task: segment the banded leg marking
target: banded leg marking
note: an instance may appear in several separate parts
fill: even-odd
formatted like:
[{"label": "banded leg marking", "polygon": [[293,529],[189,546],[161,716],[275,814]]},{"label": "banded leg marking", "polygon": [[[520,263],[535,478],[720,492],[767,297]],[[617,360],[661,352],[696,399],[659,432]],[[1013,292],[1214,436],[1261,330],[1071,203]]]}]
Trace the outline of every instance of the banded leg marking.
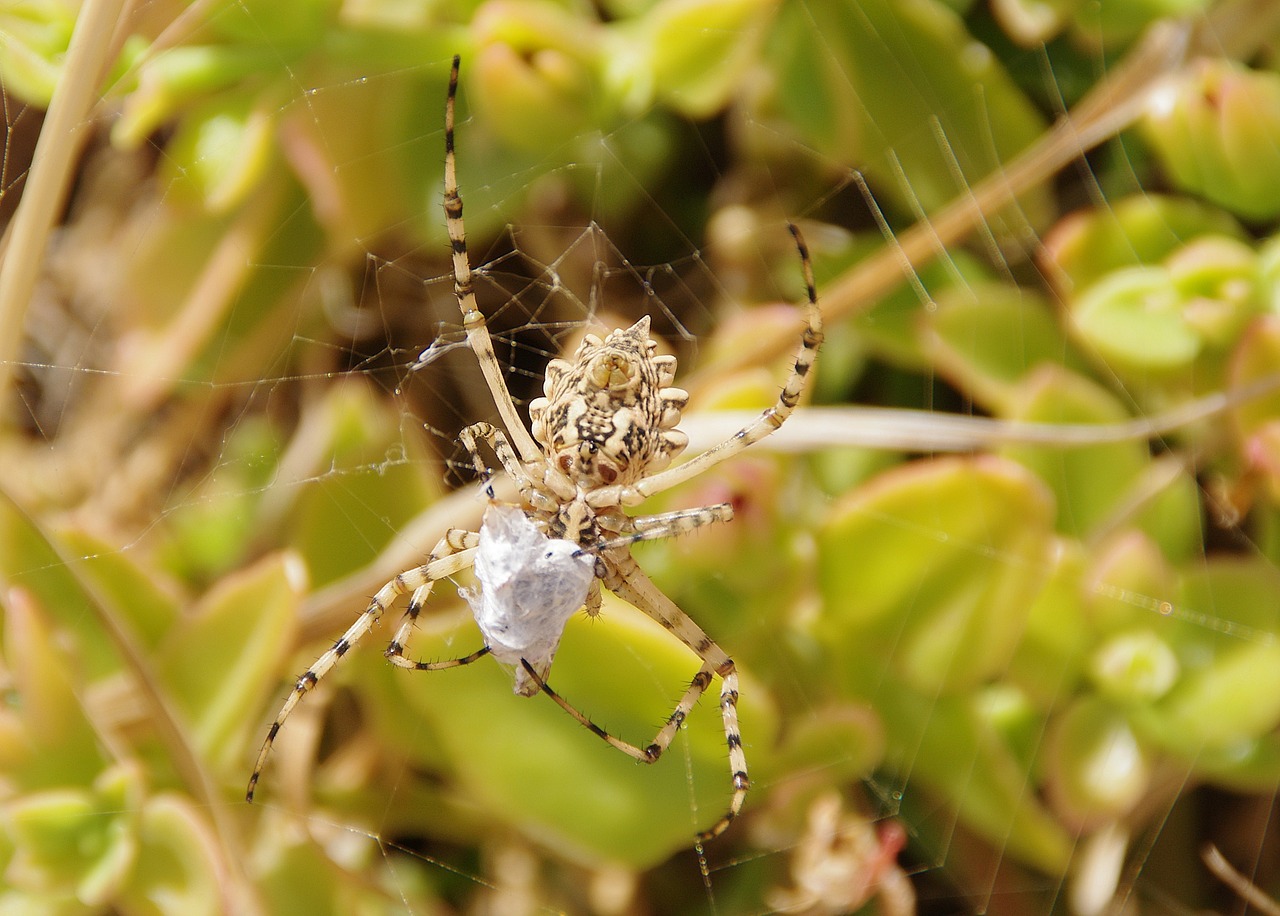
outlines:
[{"label": "banded leg marking", "polygon": [[[338,640],[309,668],[297,679],[292,690],[272,724],[260,750],[246,790],[246,801],[252,802],[258,783],[275,740],[288,717],[304,695],[314,689],[320,681],[346,653],[364,637],[399,596],[411,590],[417,591],[437,580],[451,575],[473,563],[474,547],[439,558],[432,555],[424,565],[400,574],[383,586],[372,599],[367,608]],[[450,531],[440,543],[447,543],[454,532]]]},{"label": "banded leg marking", "polygon": [[589,552],[598,552],[627,546],[644,541],[663,539],[683,535],[710,524],[731,521],[734,514],[732,504],[722,503],[714,505],[632,518],[631,523],[634,530],[626,534],[602,542],[589,549]]},{"label": "banded leg marking", "polygon": [[[437,579],[429,578],[414,589],[408,607],[394,636],[384,652],[388,660],[399,667],[417,670],[431,670],[435,668],[454,667],[449,663],[425,663],[405,657],[404,650],[411,633]],[[452,557],[478,546],[479,534],[461,529],[449,529],[433,549],[429,562]],[[468,655],[468,661],[474,661],[472,657]],[[483,656],[483,651],[474,657]]]},{"label": "banded leg marking", "polygon": [[540,690],[583,726],[613,747],[642,763],[653,763],[661,757],[711,681],[712,673],[705,665],[695,676],[679,702],[651,743],[642,748],[615,736],[596,724],[587,716],[566,700],[539,676],[531,664],[522,659],[521,664]]},{"label": "banded leg marking", "polygon": [[[714,641],[666,595],[660,591],[630,557],[625,556],[627,562],[619,563],[622,580],[608,585],[614,592],[664,626],[702,659],[704,663],[685,697],[694,691],[701,675],[713,673],[721,679],[720,705],[731,774],[732,794],[728,809],[715,824],[697,836],[699,843],[720,835],[740,812],[750,785],[747,764],[737,715],[738,677],[734,663]],[[694,701],[707,688],[705,682],[693,697]],[[663,729],[679,727],[669,722]]]},{"label": "banded leg marking", "polygon": [[451,244],[455,289],[468,342],[476,357],[499,414],[516,449],[524,462],[541,468],[545,465],[542,453],[525,427],[507,389],[486,323],[475,296],[466,242],[462,200],[458,188],[455,149],[455,104],[461,58],[454,56],[450,73],[445,113],[445,135],[444,208],[447,230]]}]

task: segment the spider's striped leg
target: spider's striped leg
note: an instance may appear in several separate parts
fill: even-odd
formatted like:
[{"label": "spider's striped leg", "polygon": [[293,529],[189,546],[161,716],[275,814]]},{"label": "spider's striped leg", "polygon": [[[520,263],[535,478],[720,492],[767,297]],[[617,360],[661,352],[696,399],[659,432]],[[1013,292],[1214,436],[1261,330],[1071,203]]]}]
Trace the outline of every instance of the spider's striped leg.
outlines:
[{"label": "spider's striped leg", "polygon": [[[304,695],[314,689],[318,683],[334,666],[373,626],[400,595],[411,590],[418,590],[436,580],[445,577],[469,566],[473,561],[474,549],[459,550],[442,557],[431,556],[424,565],[399,574],[378,591],[367,608],[338,640],[309,668],[296,681],[292,691],[274,720],[262,745],[247,787],[246,800],[251,802],[271,748],[285,721]],[[451,535],[447,535],[442,544],[447,542]]]},{"label": "spider's striped leg", "polygon": [[602,551],[626,546],[643,541],[662,539],[684,534],[706,525],[733,520],[733,508],[731,503],[722,503],[709,506],[631,518],[632,531],[603,541],[591,548],[589,552]]},{"label": "spider's striped leg", "polygon": [[473,351],[501,418],[522,461],[543,468],[546,459],[523,424],[506,385],[484,317],[478,306],[472,284],[463,216],[463,205],[457,183],[454,130],[455,122],[455,106],[460,60],[456,55],[452,61],[445,112],[445,139],[444,206],[447,230],[451,244],[456,295],[469,345]]},{"label": "spider's striped leg", "polygon": [[[416,585],[401,623],[384,653],[390,662],[400,667],[416,670],[436,670],[471,663],[488,652],[488,647],[461,659],[437,662],[422,662],[407,658],[404,654],[405,646],[419,615],[429,596],[437,577],[431,577]],[[442,560],[476,548],[479,542],[479,534],[461,529],[449,529],[432,550],[431,560]]]},{"label": "spider's striped leg", "polygon": [[483,481],[487,481],[490,474],[478,449],[478,442],[482,440],[490,446],[506,474],[516,485],[525,504],[536,509],[554,512],[558,505],[549,497],[535,488],[504,433],[487,422],[479,422],[464,428],[459,434],[459,439],[471,458],[477,473]]},{"label": "spider's striped leg", "polygon": [[799,252],[807,291],[806,324],[792,372],[775,404],[728,439],[685,463],[643,479],[629,487],[614,486],[596,489],[589,499],[591,505],[599,507],[614,505],[637,505],[646,498],[684,482],[740,452],[776,431],[793,412],[799,401],[823,339],[822,318],[817,299],[809,251],[797,227],[787,223]]},{"label": "spider's striped leg", "polygon": [[698,841],[709,840],[721,834],[740,811],[749,787],[749,780],[737,717],[738,681],[735,665],[707,634],[658,589],[629,557],[621,581],[608,583],[611,590],[665,626],[702,658],[704,662],[675,708],[650,744],[642,748],[611,735],[562,697],[542,679],[527,661],[521,660],[524,669],[537,686],[582,725],[615,748],[642,762],[651,763],[659,759],[669,746],[681,726],[711,682],[713,674],[720,676],[722,683],[720,702],[732,777],[733,793],[729,809],[712,827],[698,835]]},{"label": "spider's striped leg", "polygon": [[705,665],[695,676],[677,706],[653,741],[643,748],[612,735],[567,701],[544,680],[527,660],[521,659],[521,663],[525,671],[540,690],[546,694],[583,726],[613,747],[641,762],[652,763],[659,759],[671,742],[679,728],[710,682],[712,674],[711,669]]},{"label": "spider's striped leg", "polygon": [[658,589],[629,555],[617,558],[621,581],[605,583],[612,591],[662,624],[701,658],[704,662],[681,701],[646,752],[655,760],[669,744],[684,718],[709,684],[712,672],[721,678],[720,705],[727,746],[733,793],[728,810],[715,824],[698,835],[698,841],[709,840],[723,833],[740,811],[750,785],[737,715],[738,677],[734,663],[710,637],[668,597]]}]

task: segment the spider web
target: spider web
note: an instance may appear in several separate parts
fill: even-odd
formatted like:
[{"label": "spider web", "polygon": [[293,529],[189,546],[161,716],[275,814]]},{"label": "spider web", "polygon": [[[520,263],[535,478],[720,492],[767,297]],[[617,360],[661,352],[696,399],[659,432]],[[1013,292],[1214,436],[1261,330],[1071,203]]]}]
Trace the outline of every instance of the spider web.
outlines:
[{"label": "spider web", "polygon": [[[22,638],[19,624],[43,619],[58,636],[47,653],[92,726],[94,754],[152,770],[116,807],[99,776],[58,763],[44,782],[14,763],[15,790],[6,800],[8,880],[42,872],[22,846],[18,803],[63,785],[91,786],[104,811],[83,830],[100,831],[119,812],[146,824],[152,855],[205,854],[264,899],[318,913],[371,900],[387,910],[770,912],[809,903],[802,880],[893,885],[897,860],[924,912],[1242,909],[1237,895],[1200,866],[1200,846],[1219,844],[1229,861],[1262,889],[1275,889],[1273,790],[1204,774],[1230,761],[1147,750],[1126,769],[1121,735],[1100,758],[1112,780],[1143,783],[1113,818],[1072,797],[1064,774],[1073,739],[1114,706],[1080,703],[1076,681],[1028,698],[1016,672],[994,671],[961,689],[943,677],[905,692],[902,670],[918,663],[919,633],[864,627],[883,657],[830,650],[823,583],[845,580],[821,567],[840,539],[952,550],[953,579],[968,585],[967,565],[1011,582],[1028,575],[1050,593],[1081,559],[1069,550],[1102,550],[1082,535],[1037,551],[998,529],[929,518],[906,488],[900,501],[849,496],[895,466],[973,469],[946,454],[1030,449],[1046,435],[1065,455],[1111,437],[1150,444],[1146,500],[1188,486],[1204,512],[1187,574],[1143,552],[1152,539],[1079,577],[1093,613],[1127,621],[1118,634],[1180,626],[1184,640],[1265,659],[1276,636],[1265,609],[1214,604],[1215,591],[1180,585],[1225,557],[1264,579],[1275,569],[1263,508],[1232,523],[1208,515],[1228,505],[1187,430],[1237,408],[1246,394],[1216,385],[1163,409],[1115,358],[1093,355],[1091,372],[1129,416],[1049,430],[992,419],[982,394],[956,381],[954,365],[903,357],[907,324],[942,311],[940,287],[981,299],[990,280],[1041,291],[1051,280],[1029,258],[1052,241],[1024,196],[1000,223],[967,159],[997,146],[996,103],[963,139],[941,118],[885,138],[885,159],[861,172],[745,105],[711,119],[672,114],[656,104],[608,125],[510,152],[484,109],[479,78],[464,60],[458,158],[477,293],[514,398],[522,407],[539,394],[545,362],[570,353],[582,334],[651,320],[694,396],[685,424],[697,450],[724,438],[775,395],[798,339],[799,267],[782,222],[795,218],[818,256],[819,293],[830,316],[850,295],[895,292],[889,304],[830,320],[814,398],[820,408],[911,407],[905,415],[803,412],[750,454],[643,511],[734,500],[733,527],[635,550],[656,581],[744,666],[743,728],[754,783],[743,818],[728,835],[696,851],[688,838],[720,813],[730,790],[713,702],[702,702],[665,757],[643,769],[608,748],[543,698],[516,698],[507,672],[487,661],[458,671],[411,675],[390,669],[379,652],[396,621],[362,642],[289,721],[269,764],[258,811],[236,795],[286,680],[297,676],[361,611],[382,582],[422,560],[448,525],[475,529],[483,509],[457,430],[494,414],[461,329],[434,171],[443,157],[442,78],[451,46],[388,64],[324,69],[300,63],[259,4],[225,3],[284,72],[262,113],[275,125],[259,185],[211,216],[198,195],[234,185],[234,176],[194,176],[181,144],[200,142],[166,123],[129,151],[91,139],[77,165],[66,213],[57,214],[14,363],[21,408],[10,438],[6,648]],[[696,659],[640,614],[608,601],[600,621],[574,620],[552,671],[552,684],[602,725],[636,743],[674,707]],[[1080,135],[1124,108],[1119,101],[1093,121],[1076,107],[1075,79],[1121,83],[1122,61],[1081,60],[1060,43],[1017,52],[980,9],[965,24],[1017,65],[1050,114],[1079,113]],[[1078,135],[1061,168],[1058,212],[1156,195],[1154,172],[1117,140],[1087,158]],[[439,583],[414,656],[447,658],[480,646],[457,590],[469,576]],[[25,193],[41,112],[8,94],[0,216]],[[785,20],[814,58],[855,83],[818,9],[798,2]],[[913,147],[935,148],[953,167],[958,196],[924,186]],[[1036,865],[1051,810],[1066,844],[1067,873]],[[5,687],[16,710],[35,706],[30,676],[9,656]],[[171,684],[177,738],[147,726],[149,705]],[[940,212],[953,196],[971,207],[970,230],[953,238]],[[184,746],[214,782],[203,796],[175,746]],[[996,787],[1021,792],[1023,805],[983,804]],[[981,655],[996,632],[947,643]],[[982,711],[986,741],[956,732]],[[1084,500],[1056,507],[1063,519],[1095,512]],[[1033,330],[1021,325],[1003,342],[1033,348]],[[908,608],[934,607],[928,577]],[[415,179],[396,171],[408,160],[431,164]],[[1043,474],[1079,473],[1066,457]],[[915,103],[927,82],[899,88]]]}]

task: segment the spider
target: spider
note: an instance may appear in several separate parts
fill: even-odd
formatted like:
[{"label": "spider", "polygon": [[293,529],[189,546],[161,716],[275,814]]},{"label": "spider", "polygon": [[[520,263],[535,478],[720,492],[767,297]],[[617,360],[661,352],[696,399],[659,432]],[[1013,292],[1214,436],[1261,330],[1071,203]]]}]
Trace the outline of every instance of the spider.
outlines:
[{"label": "spider", "polygon": [[[518,507],[492,502],[479,532],[449,529],[422,566],[402,572],[383,586],[355,622],[298,680],[267,733],[249,781],[246,798],[251,801],[274,740],[294,707],[406,592],[412,592],[406,612],[384,655],[396,666],[421,671],[461,667],[490,654],[515,669],[515,692],[526,697],[544,693],[605,742],[645,764],[658,760],[714,677],[721,679],[720,706],[733,788],[727,812],[698,838],[699,842],[720,835],[741,810],[750,782],[737,718],[738,676],[731,657],[647,577],[630,554],[632,543],[674,536],[733,517],[730,503],[647,516],[632,516],[623,511],[730,458],[778,429],[798,404],[823,337],[808,249],[797,227],[787,224],[798,250],[807,291],[806,324],[793,369],[776,404],[724,442],[678,466],[668,467],[688,442],[677,427],[688,393],[673,386],[676,358],[657,355],[648,316],[603,338],[588,333],[571,361],[553,359],[546,368],[544,395],[529,404],[530,428],[525,429],[509,392],[473,290],[456,172],[454,122],[460,58],[453,57],[445,108],[444,210],[452,251],[455,288],[465,332],[507,432],[482,422],[463,429],[459,438],[483,479],[489,477],[478,447],[485,442],[519,490]],[[648,745],[637,746],[607,733],[557,693],[546,680],[565,619],[581,607],[592,617],[600,612],[602,586],[665,626],[703,662],[673,711]],[[407,658],[404,647],[435,582],[475,564],[483,595],[467,594],[487,644],[464,658],[427,662]],[[544,600],[557,605],[555,609],[528,606]]]}]

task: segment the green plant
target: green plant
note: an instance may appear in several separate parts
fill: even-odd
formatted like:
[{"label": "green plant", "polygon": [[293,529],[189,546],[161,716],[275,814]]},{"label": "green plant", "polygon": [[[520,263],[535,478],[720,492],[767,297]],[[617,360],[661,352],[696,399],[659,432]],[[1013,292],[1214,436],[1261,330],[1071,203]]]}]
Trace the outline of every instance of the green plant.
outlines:
[{"label": "green plant", "polygon": [[[1067,3],[812,3],[735,0],[238,3],[148,6],[121,33],[74,44],[75,12],[62,3],[14,4],[0,12],[0,72],[12,110],[5,164],[41,189],[43,159],[26,171],[19,142],[36,107],[49,106],[49,144],[91,141],[54,239],[16,218],[10,248],[35,239],[44,260],[5,258],[4,279],[30,329],[9,421],[0,432],[3,699],[0,709],[0,909],[50,912],[421,912],[495,897],[579,911],[713,896],[721,912],[758,910],[799,881],[791,855],[831,799],[908,825],[907,859],[976,901],[1006,869],[1050,876],[1021,908],[1047,910],[1064,875],[1080,895],[1140,835],[1122,893],[1143,889],[1142,866],[1191,854],[1161,846],[1161,825],[1199,785],[1268,797],[1280,779],[1280,552],[1276,538],[1280,480],[1280,276],[1274,232],[1275,74],[1267,65],[1277,14],[1259,3]],[[473,250],[489,263],[482,300],[521,375],[530,375],[588,315],[652,315],[677,342],[695,408],[756,411],[774,400],[796,324],[790,309],[745,304],[802,297],[780,217],[806,220],[830,333],[816,379],[822,429],[794,454],[751,455],[654,502],[652,511],[733,500],[738,520],[678,543],[645,545],[644,567],[739,663],[754,785],[743,821],[705,850],[705,885],[690,847],[698,814],[724,807],[723,732],[706,703],[659,766],[634,767],[547,702],[518,700],[496,664],[415,677],[390,669],[372,641],[346,661],[331,694],[308,698],[252,809],[239,800],[253,752],[287,681],[345,628],[389,574],[412,564],[450,524],[476,528],[481,505],[445,484],[452,431],[490,408],[471,392],[452,296],[440,195],[444,79],[453,52],[466,57],[463,187]],[[608,602],[601,620],[571,622],[553,672],[555,687],[623,736],[647,735],[689,673],[689,654],[638,614]],[[925,440],[888,451],[827,445],[854,423],[848,401],[924,411]],[[479,647],[465,607],[440,593],[413,646],[425,658]],[[54,103],[96,84],[101,100],[60,135]],[[980,413],[960,455],[934,455],[952,413]],[[39,332],[64,304],[89,334]],[[1209,883],[1190,879],[1173,892],[1188,906],[1208,905]],[[1058,170],[1094,144],[1088,168]],[[1049,126],[1069,106],[1072,131]],[[110,63],[85,66],[86,45]]]}]

